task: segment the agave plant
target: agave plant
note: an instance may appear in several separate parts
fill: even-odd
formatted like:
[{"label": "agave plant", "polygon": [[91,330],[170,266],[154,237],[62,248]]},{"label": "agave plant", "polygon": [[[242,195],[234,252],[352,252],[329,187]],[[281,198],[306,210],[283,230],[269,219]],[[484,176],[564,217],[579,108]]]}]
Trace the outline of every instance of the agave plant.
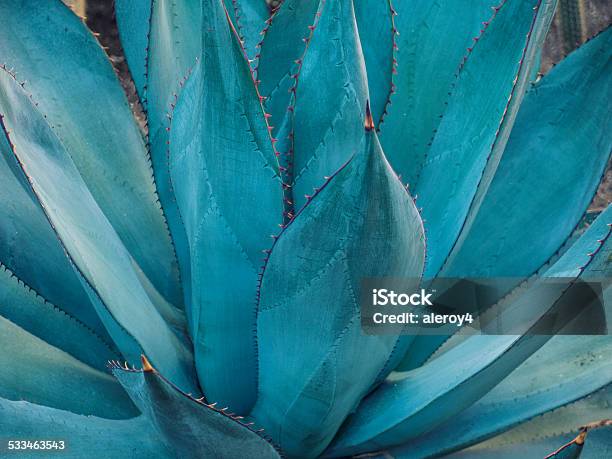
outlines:
[{"label": "agave plant", "polygon": [[609,28],[571,54],[544,77],[537,74],[540,50],[556,5],[550,0],[447,0],[287,0],[271,11],[263,0],[115,0],[120,37],[147,124],[141,130],[103,49],[80,19],[58,0],[0,0],[0,177],[0,430],[3,452],[41,457],[63,448],[63,457],[131,458],[210,457],[249,458],[347,456],[412,458],[429,457],[612,457],[612,341],[609,336],[479,335],[370,335],[362,332],[359,303],[363,278],[390,277],[421,279],[424,285],[442,277],[510,277],[527,279],[496,300],[502,311],[538,311],[533,324],[566,295],[567,288],[544,300],[537,292],[545,278],[600,279],[609,275],[611,209],[586,222],[586,211],[603,177],[611,150],[612,32]]}]

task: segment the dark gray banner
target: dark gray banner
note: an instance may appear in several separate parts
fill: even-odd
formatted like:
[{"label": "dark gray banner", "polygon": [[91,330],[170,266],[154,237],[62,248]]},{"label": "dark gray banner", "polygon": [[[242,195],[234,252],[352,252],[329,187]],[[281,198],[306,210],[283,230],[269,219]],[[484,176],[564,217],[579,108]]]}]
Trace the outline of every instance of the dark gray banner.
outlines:
[{"label": "dark gray banner", "polygon": [[442,278],[426,284],[416,279],[381,278],[369,278],[362,281],[360,300],[362,327],[366,334],[400,334],[445,335],[457,333],[472,334],[514,335],[519,334],[552,335],[560,334],[601,335],[608,334],[612,324],[607,323],[612,319],[612,307],[605,303],[606,290],[610,285],[610,279],[603,279],[584,281],[571,278],[497,278],[473,279]]}]

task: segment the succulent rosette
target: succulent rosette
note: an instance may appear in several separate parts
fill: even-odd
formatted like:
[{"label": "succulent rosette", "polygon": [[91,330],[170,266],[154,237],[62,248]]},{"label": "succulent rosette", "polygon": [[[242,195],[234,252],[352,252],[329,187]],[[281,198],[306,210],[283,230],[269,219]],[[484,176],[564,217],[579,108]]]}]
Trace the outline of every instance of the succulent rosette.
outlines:
[{"label": "succulent rosette", "polygon": [[[359,303],[363,278],[390,277],[420,279],[424,285],[440,278],[525,278],[494,302],[503,311],[535,313],[533,327],[568,293],[565,288],[545,300],[538,293],[545,279],[587,280],[609,278],[611,210],[586,212],[606,171],[612,147],[612,31],[606,28],[543,76],[538,73],[540,52],[556,7],[555,0],[286,0],[271,10],[263,0],[115,0],[117,25],[146,124],[140,127],[104,50],[80,18],[58,0],[0,0],[0,361],[0,437],[7,440],[64,441],[62,457],[131,458],[180,458],[369,457],[419,458],[612,457],[612,339],[606,335],[612,309],[603,301],[600,335],[465,335],[365,334],[362,329]],[[41,452],[24,447],[20,456],[40,457]]]}]

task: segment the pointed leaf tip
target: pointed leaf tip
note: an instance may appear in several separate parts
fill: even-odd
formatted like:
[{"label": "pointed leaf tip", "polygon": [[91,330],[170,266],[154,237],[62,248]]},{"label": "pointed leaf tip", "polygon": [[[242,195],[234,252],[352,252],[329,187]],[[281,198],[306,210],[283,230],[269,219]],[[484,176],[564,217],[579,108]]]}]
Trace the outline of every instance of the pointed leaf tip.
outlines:
[{"label": "pointed leaf tip", "polygon": [[370,131],[374,129],[374,123],[371,112],[370,107],[369,101],[366,101],[365,120],[364,126],[366,131]]},{"label": "pointed leaf tip", "polygon": [[574,439],[574,443],[575,443],[578,445],[583,445],[585,441],[587,434],[587,429],[585,429]]},{"label": "pointed leaf tip", "polygon": [[150,372],[154,371],[154,369],[144,354],[141,354],[142,370],[145,372]]}]

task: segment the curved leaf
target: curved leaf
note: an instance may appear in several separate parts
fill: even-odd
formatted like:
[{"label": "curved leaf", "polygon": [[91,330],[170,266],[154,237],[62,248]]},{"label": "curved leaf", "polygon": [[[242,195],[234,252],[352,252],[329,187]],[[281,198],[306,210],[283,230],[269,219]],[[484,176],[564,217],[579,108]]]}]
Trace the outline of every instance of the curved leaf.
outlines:
[{"label": "curved leaf", "polygon": [[12,77],[0,68],[0,134],[6,137],[34,195],[41,205],[63,248],[68,255],[107,330],[126,359],[134,361],[143,350],[149,352],[159,366],[164,369],[181,387],[196,388],[193,374],[191,350],[181,343],[163,320],[140,283],[130,255],[89,191],[67,151],[35,104]]},{"label": "curved leaf", "polygon": [[75,413],[112,418],[128,418],[137,413],[122,389],[106,371],[94,369],[62,351],[42,341],[0,315],[0,368],[0,397],[13,400],[26,400],[30,402],[71,411]]},{"label": "curved leaf", "polygon": [[[270,245],[270,235],[276,231],[282,220],[283,204],[282,184],[276,172],[277,162],[260,101],[247,63],[237,40],[228,26],[226,12],[217,0],[204,3],[207,13],[203,30],[204,55],[185,85],[172,118],[169,155],[171,179],[184,224],[191,253],[192,291],[190,314],[198,375],[206,395],[211,400],[229,406],[241,413],[247,413],[256,400],[256,375],[255,296],[262,251]],[[224,116],[219,116],[218,107],[225,107]]]},{"label": "curved leaf", "polygon": [[143,358],[144,370],[132,370],[115,365],[111,367],[114,374],[144,414],[149,419],[158,435],[166,444],[171,445],[174,454],[187,458],[199,458],[204,457],[225,458],[248,457],[266,459],[280,457],[274,446],[261,436],[259,432],[243,421],[241,417],[231,413],[225,408],[221,409],[194,398],[175,387],[164,378]]},{"label": "curved leaf", "polygon": [[[397,41],[399,34],[395,26],[395,9],[392,1],[388,0],[373,2],[366,0],[354,0],[355,15],[359,33],[359,37],[367,72],[367,77],[372,115],[375,125],[379,127],[392,95],[395,91],[394,76],[396,69]],[[415,17],[413,13],[407,17]],[[400,0],[399,5],[405,6]]]},{"label": "curved leaf", "polygon": [[[404,181],[414,188],[431,142],[446,107],[445,103],[454,87],[458,70],[470,47],[474,45],[474,39],[482,33],[483,21],[489,21],[495,11],[490,10],[499,0],[471,0],[458,2],[454,0],[390,0],[397,13],[393,20],[399,33],[395,38],[397,49],[393,55],[390,31],[387,25],[390,20],[389,15],[371,14],[372,2],[365,0],[359,0],[356,5],[358,23],[363,21],[365,30],[359,29],[370,81],[377,72],[385,71],[384,78],[391,79],[392,58],[397,58],[397,74],[393,75],[394,91],[389,100],[388,113],[380,127],[381,142],[391,164]],[[370,85],[370,94],[373,100],[387,98],[390,86]],[[387,1],[379,1],[377,8],[387,7]],[[379,28],[385,36],[374,34]],[[377,63],[382,57],[386,61]]]},{"label": "curved leaf", "polygon": [[148,68],[151,15],[152,6],[156,0],[115,0],[114,4],[115,14],[119,35],[124,53],[126,57],[130,72],[141,100],[145,100],[145,89],[147,84]]},{"label": "curved leaf", "polygon": [[30,288],[9,269],[0,264],[0,315],[11,321],[43,341],[66,352],[85,363],[95,368],[102,369],[108,360],[119,357],[118,353],[114,346],[103,337],[78,319],[46,300]]},{"label": "curved leaf", "polygon": [[[455,255],[448,260],[440,275],[448,277],[528,277],[545,264],[562,246],[579,223],[597,188],[612,150],[612,136],[606,127],[610,124],[612,113],[609,107],[600,101],[610,89],[610,60],[605,58],[609,48],[612,31],[608,30],[572,54],[535,85],[526,96],[498,169],[472,227],[459,238]],[[448,336],[417,336],[400,366],[403,370],[413,368],[423,363]]]},{"label": "curved leaf", "polygon": [[[266,32],[261,47],[260,54],[257,64],[257,75],[260,82],[259,89],[262,95],[268,99],[267,109],[272,113],[274,121],[278,125],[277,116],[282,119],[285,115],[284,111],[287,107],[290,96],[288,90],[293,84],[292,74],[294,74],[295,60],[300,58],[304,51],[305,45],[303,39],[309,36],[309,28],[316,20],[316,14],[321,6],[320,0],[309,2],[303,2],[295,0],[285,0],[271,17],[270,26]],[[277,93],[285,103],[284,108],[278,103],[278,112],[270,110],[269,101],[275,98]],[[284,88],[284,95],[280,89]]]},{"label": "curved leaf", "polygon": [[[135,122],[120,84],[103,50],[82,22],[61,1],[1,0],[0,13],[5,26],[0,30],[0,62],[15,70],[19,80],[26,80],[25,90],[34,97],[40,110],[47,118],[100,208],[115,229],[128,251],[155,286],[171,302],[180,306],[182,301],[175,254],[157,196],[150,163],[141,134]],[[57,59],[62,55],[70,55],[69,59]]]},{"label": "curved leaf", "polygon": [[40,206],[33,195],[4,135],[0,135],[0,222],[0,266],[9,270],[23,283],[31,288],[44,298],[84,324],[106,340],[110,339],[96,312],[56,237]]},{"label": "curved leaf", "polygon": [[420,219],[412,201],[386,161],[375,133],[367,131],[359,152],[329,180],[278,237],[264,268],[258,311],[259,367],[259,395],[253,414],[288,454],[303,457],[315,456],[329,443],[342,421],[369,389],[383,368],[395,345],[396,335],[367,336],[361,330],[359,301],[362,278],[386,275],[413,278],[420,276],[424,257],[424,239]]},{"label": "curved leaf", "polygon": [[569,459],[573,458],[588,459],[597,459],[609,457],[612,452],[612,445],[609,440],[612,432],[609,426],[589,429],[585,437],[579,426],[592,423],[610,415],[610,405],[612,401],[612,387],[608,386],[600,391],[582,400],[546,414],[524,424],[504,434],[465,450],[444,457],[457,459],[462,458],[492,458],[509,459],[519,457],[542,457],[546,459]]},{"label": "curved leaf", "polygon": [[262,32],[267,25],[267,21],[270,15],[270,11],[265,0],[224,0],[228,12],[239,36],[242,42],[247,55],[252,60],[256,55],[258,46],[262,40]]},{"label": "curved leaf", "polygon": [[[546,313],[559,303],[571,286],[560,284],[554,293],[544,280],[539,280],[523,289],[515,292],[501,302],[493,313],[499,323],[523,323],[528,327],[524,335],[476,335],[468,337],[423,366],[405,373],[400,380],[389,380],[384,383],[364,400],[355,414],[347,420],[342,432],[336,439],[329,453],[336,456],[368,451],[372,451],[404,443],[438,426],[474,403],[500,382],[518,366],[550,339],[550,335],[540,335],[537,329],[541,323],[547,323]],[[604,248],[610,234],[610,217],[612,210],[611,205],[589,228],[573,246],[578,247],[589,247],[591,255],[585,259],[568,250],[557,263],[564,265],[567,259],[580,264],[573,278],[588,270],[589,265],[607,257],[608,253]],[[554,266],[546,276],[565,276],[553,270]],[[558,327],[565,325],[559,322]]]},{"label": "curved leaf", "polygon": [[602,388],[612,384],[612,363],[608,357],[612,349],[612,339],[607,336],[564,336],[554,337],[496,387],[475,404],[430,432],[403,445],[388,451],[393,457],[421,458],[445,454],[483,441],[534,417],[581,399]]},{"label": "curved leaf", "polygon": [[168,153],[168,131],[172,110],[181,87],[201,52],[200,30],[202,25],[201,14],[201,2],[185,0],[116,0],[115,8],[119,34],[126,53],[127,60],[145,111],[147,116],[148,144],[158,195],[164,210],[176,249],[180,269],[185,301],[191,300],[190,260],[185,231],[177,205],[169,174]]},{"label": "curved leaf", "polygon": [[[287,2],[273,19],[265,38],[258,69],[258,78],[262,80],[262,95],[272,88],[271,100],[267,106],[277,127],[274,135],[280,139],[279,149],[283,155],[282,165],[286,167],[285,182],[292,184],[290,201],[299,209],[305,202],[307,195],[312,195],[313,189],[345,163],[359,146],[363,132],[363,122],[368,91],[365,70],[354,13],[352,1],[344,0],[330,2],[325,0],[316,2]],[[287,29],[290,37],[288,45],[270,49],[266,44],[269,39],[274,47],[274,39]],[[318,5],[318,10],[313,11],[313,4]]]},{"label": "curved leaf", "polygon": [[429,238],[437,242],[428,251],[426,277],[431,278],[437,274],[452,250],[459,235],[469,229],[499,162],[528,82],[535,54],[541,45],[554,11],[555,0],[531,0],[519,2],[504,2],[473,49],[458,75],[455,88],[449,99],[449,104],[441,121],[418,182],[415,187],[418,195]]},{"label": "curved leaf", "polygon": [[449,259],[441,274],[448,277],[530,276],[554,254],[578,224],[596,191],[612,150],[612,133],[607,127],[612,123],[612,106],[601,101],[612,98],[612,61],[608,58],[612,40],[612,29],[609,29],[567,57],[529,91],[519,113],[506,149],[489,190],[471,228],[458,242],[454,257]]},{"label": "curved leaf", "polygon": [[[104,459],[113,459],[124,457],[139,459],[169,459],[175,456],[170,453],[171,449],[158,441],[153,435],[154,430],[143,416],[126,420],[112,420],[90,416],[84,416],[61,410],[33,404],[25,401],[12,401],[0,399],[0,430],[4,438],[17,439],[48,439],[56,442],[58,450],[50,449],[49,456],[55,452],[65,458],[82,459],[85,450],[88,456]],[[19,456],[25,458],[41,458],[41,450],[28,452],[20,451]],[[60,450],[60,441],[64,441],[64,448]],[[7,447],[6,441],[2,449]]]}]

